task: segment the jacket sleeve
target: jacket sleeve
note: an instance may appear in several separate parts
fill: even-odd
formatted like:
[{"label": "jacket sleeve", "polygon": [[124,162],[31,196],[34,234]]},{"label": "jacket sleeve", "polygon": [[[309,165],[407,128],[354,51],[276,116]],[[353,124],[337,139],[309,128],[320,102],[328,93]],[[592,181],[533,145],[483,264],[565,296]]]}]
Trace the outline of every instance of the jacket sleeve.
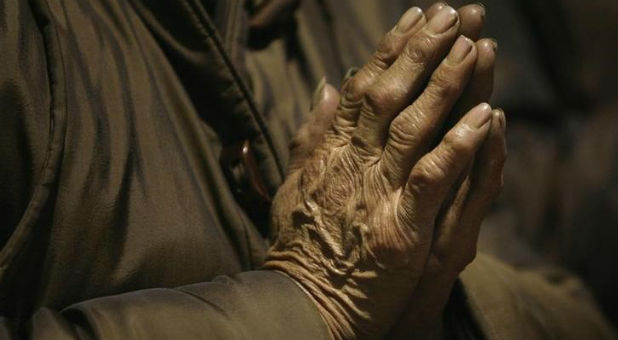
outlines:
[{"label": "jacket sleeve", "polygon": [[523,268],[516,268],[484,254],[479,254],[476,260],[467,267],[460,277],[466,299],[467,308],[487,339],[616,339],[616,334],[577,279],[571,276],[545,275],[541,272]]},{"label": "jacket sleeve", "polygon": [[179,339],[204,339],[326,339],[330,336],[315,307],[300,287],[282,274],[268,271],[250,271],[230,277],[221,276],[211,282],[195,284],[174,289],[147,289],[114,296],[98,298],[78,303],[59,311],[44,308],[37,310],[24,333],[10,330],[10,320],[0,318],[0,337],[12,338],[55,339],[162,339],[172,338]]}]

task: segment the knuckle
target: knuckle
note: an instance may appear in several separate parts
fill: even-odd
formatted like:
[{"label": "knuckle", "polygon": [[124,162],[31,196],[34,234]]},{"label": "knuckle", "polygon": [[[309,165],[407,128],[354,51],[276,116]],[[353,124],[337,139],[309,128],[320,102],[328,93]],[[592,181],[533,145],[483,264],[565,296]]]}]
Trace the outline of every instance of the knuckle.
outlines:
[{"label": "knuckle", "polygon": [[394,119],[389,129],[389,138],[393,145],[400,146],[408,146],[417,144],[419,141],[419,136],[417,132],[420,130],[421,126],[419,118],[423,113],[418,113],[413,109],[405,109],[398,117]]},{"label": "knuckle", "polygon": [[443,172],[440,167],[435,166],[433,162],[424,160],[421,160],[417,166],[411,172],[409,181],[412,185],[413,192],[420,194],[428,191],[440,185],[442,178],[444,178]]},{"label": "knuckle", "polygon": [[417,35],[409,41],[404,50],[404,54],[412,63],[423,64],[427,63],[429,61],[434,59],[436,47],[436,43],[435,39],[428,35],[423,33]]},{"label": "knuckle", "polygon": [[389,140],[391,144],[397,147],[401,147],[406,146],[411,144],[414,139],[414,134],[409,132],[409,126],[403,123],[401,119],[395,119],[391,125],[389,129]]},{"label": "knuckle", "polygon": [[446,98],[450,98],[455,96],[462,90],[462,86],[459,82],[455,81],[453,77],[449,77],[443,70],[438,69],[432,76],[428,85],[426,91],[430,96],[436,100],[442,100]]},{"label": "knuckle", "polygon": [[[362,100],[352,100],[352,98],[348,98],[347,96],[341,98],[338,109],[338,116],[343,116],[347,117],[351,115],[359,109],[362,103]],[[335,120],[337,119],[335,116]]]},{"label": "knuckle", "polygon": [[391,101],[392,96],[392,92],[389,87],[385,86],[380,86],[380,84],[376,84],[375,86],[371,86],[367,91],[365,95],[365,100],[366,104],[376,112],[382,112]]},{"label": "knuckle", "polygon": [[383,54],[389,56],[393,55],[395,53],[394,38],[393,31],[389,32],[383,37],[379,43],[377,51],[378,52]]},{"label": "knuckle", "polygon": [[397,54],[397,50],[394,37],[390,31],[380,42],[377,49],[374,54],[373,59],[378,67],[382,69],[386,69],[395,59]]},{"label": "knuckle", "polygon": [[454,163],[455,155],[454,153],[436,153],[430,155],[433,156],[429,158],[431,166],[434,172],[438,174],[440,179],[443,180],[448,177],[449,172],[452,171],[451,168]]},{"label": "knuckle", "polygon": [[443,140],[441,151],[441,153],[453,159],[460,155],[468,155],[473,153],[475,149],[475,144],[473,140],[469,138],[464,138],[465,132],[462,130],[466,129],[470,129],[470,127],[464,124],[457,126],[446,134]]},{"label": "knuckle", "polygon": [[383,71],[387,69],[390,65],[392,62],[392,56],[390,55],[386,52],[380,51],[376,51],[373,56],[368,66],[374,69],[374,71]]},{"label": "knuckle", "polygon": [[363,80],[362,74],[360,72],[351,78],[347,82],[344,90],[345,94],[343,100],[348,103],[355,103],[360,102],[362,98],[364,93],[367,86],[367,82]]},{"label": "knuckle", "polygon": [[382,78],[368,88],[364,97],[364,104],[370,107],[376,114],[385,114],[389,116],[394,115],[403,109],[402,105],[405,105],[406,97],[408,94],[408,87],[403,79],[397,75]]}]

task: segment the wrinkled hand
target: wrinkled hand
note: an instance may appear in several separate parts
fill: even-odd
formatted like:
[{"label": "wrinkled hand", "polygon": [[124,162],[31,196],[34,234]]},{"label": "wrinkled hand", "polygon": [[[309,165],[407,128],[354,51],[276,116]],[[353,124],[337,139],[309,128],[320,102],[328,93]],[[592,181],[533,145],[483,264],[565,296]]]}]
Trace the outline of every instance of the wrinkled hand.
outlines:
[{"label": "wrinkled hand", "polygon": [[[505,118],[503,112],[498,112],[492,123],[490,132],[481,150],[477,153],[473,171],[465,173],[453,188],[437,219],[437,223],[429,257],[422,278],[411,297],[406,311],[389,334],[389,338],[400,339],[419,338],[428,339],[441,337],[443,313],[458,275],[475,256],[480,225],[491,204],[502,188],[502,169],[506,155],[505,132]],[[493,87],[493,72],[497,43],[490,39],[483,39],[476,42],[478,57],[472,76],[462,96],[451,113],[449,120],[456,119],[469,109],[480,102],[489,101]],[[464,6],[458,10],[461,20],[460,33],[475,40],[479,37],[485,18],[485,8],[475,4]],[[432,17],[447,5],[437,2],[426,11],[426,17]]]},{"label": "wrinkled hand", "polygon": [[[494,178],[501,170],[501,158],[488,160],[494,153],[503,151],[503,114],[484,104],[478,105],[463,116],[432,151],[431,149],[445,120],[457,102],[463,105],[480,90],[460,97],[479,62],[479,47],[467,38],[457,37],[462,21],[452,8],[444,7],[427,20],[417,7],[406,12],[396,27],[386,35],[373,57],[345,86],[332,123],[330,118],[316,119],[314,127],[302,130],[296,148],[288,177],[278,192],[273,204],[272,215],[277,235],[264,267],[283,272],[299,283],[312,298],[335,338],[380,337],[385,335],[407,307],[415,314],[421,304],[409,300],[428,272],[457,273],[459,265],[450,266],[452,254],[435,253],[436,235],[445,234],[447,240],[462,229],[476,229],[496,190],[484,178]],[[329,127],[315,147],[303,148],[302,140],[312,140],[321,125]],[[336,104],[337,92],[327,86],[324,92],[332,96],[317,107],[325,111]],[[467,177],[476,154],[477,160]]]}]

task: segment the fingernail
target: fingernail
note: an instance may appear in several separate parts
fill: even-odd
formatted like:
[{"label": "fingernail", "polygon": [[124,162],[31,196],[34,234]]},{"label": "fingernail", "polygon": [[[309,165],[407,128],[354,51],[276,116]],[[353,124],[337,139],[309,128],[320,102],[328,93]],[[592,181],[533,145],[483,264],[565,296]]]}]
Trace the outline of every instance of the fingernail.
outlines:
[{"label": "fingernail", "polygon": [[469,125],[478,129],[482,127],[489,122],[492,116],[492,111],[490,105],[486,103],[481,103],[472,109],[467,119]]},{"label": "fingernail", "polygon": [[494,52],[497,52],[498,48],[498,43],[496,39],[490,38],[490,39],[492,46]]},{"label": "fingernail", "polygon": [[412,7],[405,12],[397,24],[395,29],[397,32],[404,33],[410,29],[419,21],[423,14],[422,10],[418,7]]},{"label": "fingernail", "polygon": [[432,8],[434,5],[436,8],[436,9],[440,10],[444,7],[449,5],[446,2],[440,1],[438,2],[436,2],[433,6],[432,4]]},{"label": "fingernail", "polygon": [[427,14],[429,15],[433,13],[434,15],[446,6],[448,6],[448,4],[444,2],[437,2],[435,3],[427,9]]},{"label": "fingernail", "polygon": [[451,6],[446,6],[437,13],[429,22],[427,28],[431,33],[437,34],[446,32],[447,30],[455,25],[458,19],[457,13]]},{"label": "fingernail", "polygon": [[504,131],[506,128],[506,121],[504,111],[501,109],[494,109],[492,112],[493,114],[497,119],[500,125],[500,128]]},{"label": "fingernail", "polygon": [[452,64],[456,64],[464,60],[467,55],[469,54],[472,49],[473,43],[470,39],[462,35],[456,40],[456,41],[446,59]]},{"label": "fingernail", "polygon": [[475,5],[479,7],[480,7],[481,12],[481,16],[484,17],[485,17],[486,13],[486,8],[484,4],[480,2],[475,3]]}]

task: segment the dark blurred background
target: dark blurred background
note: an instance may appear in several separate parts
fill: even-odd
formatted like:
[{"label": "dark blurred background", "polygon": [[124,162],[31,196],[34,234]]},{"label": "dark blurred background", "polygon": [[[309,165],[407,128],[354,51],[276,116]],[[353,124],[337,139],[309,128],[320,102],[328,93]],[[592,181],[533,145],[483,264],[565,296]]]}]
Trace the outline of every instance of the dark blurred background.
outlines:
[{"label": "dark blurred background", "polygon": [[[505,171],[505,190],[492,215],[484,224],[479,247],[515,265],[542,270],[557,281],[565,278],[555,264],[576,274],[584,281],[611,322],[617,323],[618,257],[618,67],[618,2],[614,0],[486,0],[487,18],[484,36],[497,38],[499,44],[495,90],[491,104],[503,107],[507,115],[509,154]],[[427,8],[433,1],[408,1],[408,4]],[[450,0],[449,5],[457,7],[468,2]]]}]

